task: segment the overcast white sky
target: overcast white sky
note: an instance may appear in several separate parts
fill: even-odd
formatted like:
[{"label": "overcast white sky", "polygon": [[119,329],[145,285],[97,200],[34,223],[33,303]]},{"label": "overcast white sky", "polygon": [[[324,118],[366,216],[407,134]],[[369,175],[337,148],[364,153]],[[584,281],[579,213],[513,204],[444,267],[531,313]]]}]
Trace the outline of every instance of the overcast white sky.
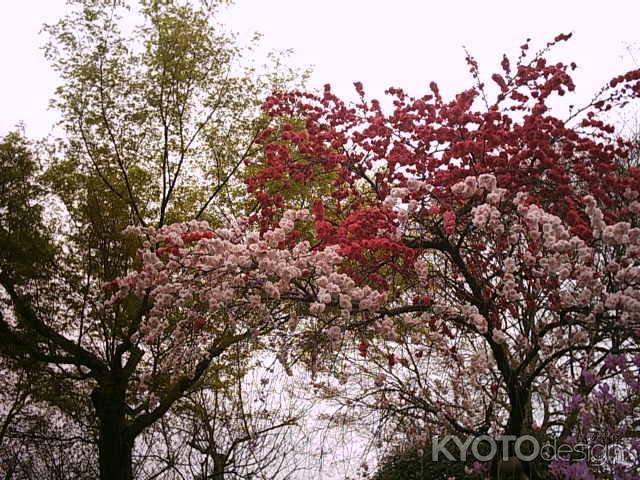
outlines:
[{"label": "overcast white sky", "polygon": [[[275,49],[294,48],[296,53],[292,60],[295,65],[313,65],[312,87],[330,83],[339,94],[351,95],[353,81],[362,81],[369,95],[380,96],[388,86],[400,86],[415,94],[424,93],[430,80],[436,80],[446,95],[468,86],[469,79],[462,49],[464,44],[480,62],[481,71],[488,77],[504,53],[514,54],[525,38],[532,37],[534,49],[561,32],[574,32],[574,38],[557,51],[562,59],[578,63],[580,69],[575,76],[578,89],[574,103],[580,104],[613,75],[640,64],[639,0],[539,0],[526,2],[514,0],[442,0],[237,0],[223,18],[231,29],[246,34],[257,30],[264,34],[263,45]],[[19,121],[24,121],[29,137],[36,138],[47,135],[56,117],[46,106],[58,81],[39,50],[45,39],[38,33],[43,22],[53,22],[66,11],[65,0],[0,0],[0,136]],[[634,60],[626,49],[630,44],[633,48]]]}]

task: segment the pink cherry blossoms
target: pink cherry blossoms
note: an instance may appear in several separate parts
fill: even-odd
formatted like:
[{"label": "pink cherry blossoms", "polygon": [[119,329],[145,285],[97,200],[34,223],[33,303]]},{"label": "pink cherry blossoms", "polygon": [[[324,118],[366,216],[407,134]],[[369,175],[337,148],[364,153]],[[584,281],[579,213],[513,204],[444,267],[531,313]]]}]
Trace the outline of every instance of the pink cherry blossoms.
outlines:
[{"label": "pink cherry blossoms", "polygon": [[205,221],[169,225],[160,229],[136,229],[135,233],[146,238],[141,253],[142,267],[124,279],[116,279],[110,286],[116,290],[109,302],[114,305],[132,295],[139,297],[148,296],[150,307],[139,330],[143,344],[169,350],[164,367],[169,372],[178,372],[193,365],[218,344],[241,334],[254,341],[262,341],[262,336],[278,331],[291,335],[298,330],[324,330],[332,342],[338,341],[351,316],[379,309],[385,301],[385,295],[365,286],[357,286],[353,280],[339,269],[342,259],[335,246],[313,249],[307,241],[297,243],[292,249],[282,245],[297,223],[309,220],[306,210],[288,210],[277,227],[261,234],[251,231],[245,218],[219,229],[211,229]]}]

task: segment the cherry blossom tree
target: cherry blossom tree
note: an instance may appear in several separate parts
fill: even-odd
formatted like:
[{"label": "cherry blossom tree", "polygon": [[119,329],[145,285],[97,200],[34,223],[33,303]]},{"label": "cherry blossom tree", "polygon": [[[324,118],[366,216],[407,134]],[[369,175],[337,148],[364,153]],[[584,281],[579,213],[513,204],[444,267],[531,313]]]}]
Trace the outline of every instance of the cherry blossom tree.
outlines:
[{"label": "cherry blossom tree", "polygon": [[[485,86],[474,58],[466,57],[474,84],[447,102],[434,82],[428,94],[415,99],[397,87],[388,90],[394,108],[386,114],[378,100],[367,100],[361,83],[354,84],[361,100],[353,107],[335,96],[328,85],[322,95],[296,91],[274,94],[263,107],[278,123],[261,136],[266,158],[255,162],[248,183],[260,209],[253,218],[268,230],[284,209],[306,207],[313,211],[314,228],[294,229],[285,242],[307,240],[319,251],[333,245],[344,258],[340,267],[359,285],[367,285],[388,297],[383,308],[354,315],[333,338],[343,348],[331,367],[348,382],[355,372],[365,373],[376,405],[415,419],[413,433],[421,438],[442,431],[519,435],[534,431],[573,442],[578,437],[597,439],[595,418],[609,423],[607,443],[634,443],[638,412],[639,254],[640,172],[630,161],[635,153],[633,142],[621,138],[607,120],[607,113],[640,97],[640,69],[616,76],[584,108],[571,107],[564,119],[553,113],[558,98],[576,89],[570,74],[577,65],[548,62],[547,51],[571,36],[561,34],[534,55],[527,40],[515,61],[504,57],[490,87]],[[600,474],[633,479],[634,464],[613,461],[602,465],[555,462],[553,469],[560,478],[594,478]]]},{"label": "cherry blossom tree", "polygon": [[[326,89],[323,96],[293,91],[272,96],[264,107],[277,126],[263,132],[264,162],[255,162],[248,184],[261,209],[252,217],[216,230],[198,222],[137,231],[146,238],[142,270],[112,284],[117,290],[112,302],[148,295],[153,306],[141,329],[145,345],[170,346],[166,374],[197,368],[199,359],[218,344],[246,338],[279,351],[283,363],[304,351],[316,370],[333,349],[339,361],[331,363],[342,384],[348,384],[352,367],[370,369],[377,407],[414,415],[419,422],[412,430],[417,439],[442,430],[519,435],[536,430],[566,440],[589,433],[591,416],[605,417],[604,403],[618,402],[614,440],[631,442],[637,408],[638,273],[640,172],[623,161],[634,153],[632,144],[616,136],[614,128],[602,120],[609,109],[622,106],[640,95],[640,70],[615,77],[591,103],[561,120],[549,112],[548,99],[575,89],[569,73],[576,65],[547,64],[545,53],[570,36],[561,35],[530,58],[526,42],[513,68],[506,56],[501,63],[502,73],[491,76],[499,89],[492,104],[473,57],[466,58],[476,85],[446,103],[432,82],[430,94],[417,99],[391,88],[395,111],[385,116],[378,100],[366,101],[361,84],[355,84],[362,101],[352,109]],[[575,479],[596,465],[553,463],[556,474]],[[630,471],[620,462],[597,467],[622,479]],[[376,348],[387,364],[369,366]],[[260,232],[250,232],[250,220],[258,221]],[[210,315],[225,322],[209,322],[201,316]],[[347,358],[356,345],[356,361]]]}]

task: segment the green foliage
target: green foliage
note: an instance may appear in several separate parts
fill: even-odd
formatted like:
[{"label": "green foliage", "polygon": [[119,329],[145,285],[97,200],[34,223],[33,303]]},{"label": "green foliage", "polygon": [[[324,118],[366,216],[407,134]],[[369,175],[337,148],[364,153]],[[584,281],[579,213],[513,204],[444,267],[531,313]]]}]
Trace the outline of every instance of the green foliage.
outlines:
[{"label": "green foliage", "polygon": [[[291,72],[259,75],[255,68],[242,65],[244,50],[236,45],[234,37],[225,33],[214,23],[212,15],[218,4],[206,6],[180,2],[144,0],[135,8],[105,0],[77,0],[75,11],[56,24],[45,27],[51,39],[44,51],[64,81],[53,103],[63,114],[62,124],[67,136],[62,163],[61,173],[90,176],[102,183],[100,195],[115,205],[120,220],[140,224],[160,225],[197,217],[215,221],[226,211],[237,210],[244,186],[235,177],[247,158],[255,152],[255,137],[265,121],[259,116],[259,105],[266,94],[275,86],[296,78]],[[76,197],[85,191],[83,183],[72,177],[66,184],[77,185]]]},{"label": "green foliage", "polygon": [[0,246],[0,275],[11,277],[14,282],[21,283],[30,278],[41,278],[47,274],[54,252],[50,236],[43,224],[43,208],[39,201],[43,199],[44,192],[38,181],[39,167],[32,148],[19,131],[8,134],[0,139]]}]

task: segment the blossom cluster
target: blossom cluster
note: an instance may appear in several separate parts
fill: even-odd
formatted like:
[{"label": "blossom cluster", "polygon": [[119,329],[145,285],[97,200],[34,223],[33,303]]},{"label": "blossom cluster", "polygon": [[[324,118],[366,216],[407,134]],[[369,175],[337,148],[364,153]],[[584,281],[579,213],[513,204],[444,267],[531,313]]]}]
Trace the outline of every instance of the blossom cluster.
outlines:
[{"label": "blossom cluster", "polygon": [[295,330],[313,325],[312,319],[322,319],[320,323],[333,343],[337,341],[352,315],[379,309],[385,301],[385,295],[367,286],[360,286],[339,269],[343,259],[335,245],[313,250],[307,241],[298,242],[292,249],[284,245],[296,222],[305,221],[310,217],[306,210],[290,210],[285,213],[278,226],[262,233],[251,231],[245,218],[221,228],[211,229],[206,222],[192,222],[170,225],[157,230],[150,228],[137,230],[146,238],[141,253],[142,267],[125,278],[115,280],[110,286],[115,289],[110,301],[112,305],[124,300],[130,295],[149,298],[151,306],[139,330],[140,339],[147,345],[172,345],[165,368],[177,372],[188,367],[208,352],[209,347],[229,336],[249,332],[253,338],[281,329]]}]

